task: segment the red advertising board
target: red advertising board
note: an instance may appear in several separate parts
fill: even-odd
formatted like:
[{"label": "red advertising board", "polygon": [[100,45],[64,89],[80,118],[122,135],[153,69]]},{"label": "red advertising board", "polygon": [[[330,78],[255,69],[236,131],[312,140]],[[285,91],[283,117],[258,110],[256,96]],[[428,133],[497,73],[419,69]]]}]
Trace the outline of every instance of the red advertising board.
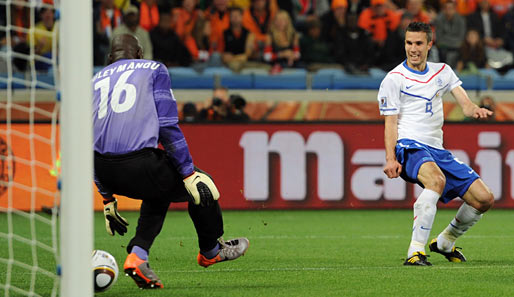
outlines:
[{"label": "red advertising board", "polygon": [[[185,124],[181,126],[189,145],[195,164],[212,175],[221,193],[220,203],[224,209],[263,209],[410,208],[420,188],[399,179],[388,179],[382,172],[385,156],[383,148],[383,124],[325,124],[309,123],[285,124]],[[475,171],[479,173],[496,196],[495,208],[514,208],[514,126],[510,124],[449,124],[444,125],[444,143],[461,161],[470,164]],[[0,191],[0,207],[6,207],[10,198],[15,208],[29,209],[32,204],[38,209],[43,205],[52,205],[57,179],[48,173],[52,163],[50,144],[35,138],[31,141],[25,134],[30,132],[28,124],[11,124],[10,147],[15,157],[14,181],[10,191]],[[52,139],[50,124],[35,124],[34,133]],[[121,209],[138,209],[139,202],[131,199],[119,199]],[[3,179],[10,170],[4,156],[1,171]],[[0,125],[0,137],[6,141],[7,135],[5,125]],[[102,209],[100,195],[95,195],[95,209]],[[182,202],[171,207],[183,209],[187,206]],[[37,162],[29,163],[31,154],[36,157]],[[457,201],[448,205],[456,206]]]},{"label": "red advertising board", "polygon": [[[388,179],[382,172],[385,156],[383,148],[383,124],[318,124],[306,123],[302,124],[200,125],[183,125],[182,129],[188,141],[195,164],[212,174],[222,194],[220,202],[224,208],[236,209],[259,208],[271,209],[344,208],[410,208],[420,188],[399,179]],[[444,129],[444,146],[453,152],[462,162],[469,163],[491,188],[497,199],[495,207],[514,208],[514,128],[512,124],[445,124]],[[449,203],[450,208],[459,202]]]}]

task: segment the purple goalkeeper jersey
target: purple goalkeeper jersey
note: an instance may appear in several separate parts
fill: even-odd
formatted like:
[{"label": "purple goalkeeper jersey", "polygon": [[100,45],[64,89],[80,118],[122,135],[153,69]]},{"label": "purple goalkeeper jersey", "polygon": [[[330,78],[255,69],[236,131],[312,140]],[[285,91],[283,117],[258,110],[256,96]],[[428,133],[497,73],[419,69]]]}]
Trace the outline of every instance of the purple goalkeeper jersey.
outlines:
[{"label": "purple goalkeeper jersey", "polygon": [[94,151],[103,154],[124,154],[146,148],[157,148],[160,141],[168,155],[181,175],[185,177],[193,172],[194,168],[191,156],[185,139],[178,125],[178,117],[177,106],[171,88],[171,82],[167,68],[163,64],[154,61],[138,59],[134,60],[120,60],[107,66],[95,75],[92,80],[94,93],[93,98]]}]

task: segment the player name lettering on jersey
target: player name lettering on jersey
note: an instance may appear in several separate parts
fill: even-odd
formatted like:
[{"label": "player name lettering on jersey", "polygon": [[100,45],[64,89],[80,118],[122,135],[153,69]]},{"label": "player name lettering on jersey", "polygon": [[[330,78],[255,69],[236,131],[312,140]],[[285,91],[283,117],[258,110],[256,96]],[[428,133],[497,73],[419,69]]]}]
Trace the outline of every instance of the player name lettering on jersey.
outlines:
[{"label": "player name lettering on jersey", "polygon": [[117,65],[111,68],[100,71],[93,77],[93,80],[110,76],[115,73],[123,72],[128,70],[143,69],[149,69],[154,70],[158,69],[160,64],[155,62],[131,62],[127,61],[127,63]]},{"label": "player name lettering on jersey", "polygon": [[444,94],[450,91],[462,83],[449,66],[443,63],[436,63],[428,62],[424,71],[418,71],[409,67],[406,62],[403,62],[388,73],[382,82],[377,97],[381,115],[398,115],[398,139],[411,139],[430,146],[441,149],[443,148],[443,134],[442,127],[444,119],[442,98]]},{"label": "player name lettering on jersey", "polygon": [[[158,144],[160,124],[158,119],[155,115],[159,113],[166,113],[166,121],[171,124],[178,119],[176,104],[172,97],[170,80],[167,68],[162,64],[154,61],[133,59],[135,60],[120,60],[107,66],[96,75],[92,82],[94,92],[93,96],[94,146],[95,151],[102,153],[115,153],[120,154],[134,151],[149,147],[156,148]],[[159,110],[157,102],[167,102]]]}]

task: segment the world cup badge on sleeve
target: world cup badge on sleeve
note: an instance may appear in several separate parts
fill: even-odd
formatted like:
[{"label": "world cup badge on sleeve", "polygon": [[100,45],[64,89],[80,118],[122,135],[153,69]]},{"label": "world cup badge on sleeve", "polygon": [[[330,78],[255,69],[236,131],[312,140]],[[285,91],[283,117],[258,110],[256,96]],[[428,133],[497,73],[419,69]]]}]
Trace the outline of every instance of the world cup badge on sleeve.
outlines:
[{"label": "world cup badge on sleeve", "polygon": [[387,97],[381,97],[380,100],[380,107],[386,107],[387,105]]}]

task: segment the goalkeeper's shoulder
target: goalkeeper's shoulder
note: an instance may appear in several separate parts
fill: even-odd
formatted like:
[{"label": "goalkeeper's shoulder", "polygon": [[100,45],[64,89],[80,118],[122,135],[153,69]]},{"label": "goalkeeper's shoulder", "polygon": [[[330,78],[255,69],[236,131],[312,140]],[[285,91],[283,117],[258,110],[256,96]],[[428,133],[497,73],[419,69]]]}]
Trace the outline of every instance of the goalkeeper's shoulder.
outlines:
[{"label": "goalkeeper's shoulder", "polygon": [[157,74],[165,74],[169,75],[169,73],[168,69],[162,62],[153,60],[152,60],[147,59],[142,61],[145,61],[147,63],[151,63],[150,65],[150,69],[154,70],[156,73]]}]

